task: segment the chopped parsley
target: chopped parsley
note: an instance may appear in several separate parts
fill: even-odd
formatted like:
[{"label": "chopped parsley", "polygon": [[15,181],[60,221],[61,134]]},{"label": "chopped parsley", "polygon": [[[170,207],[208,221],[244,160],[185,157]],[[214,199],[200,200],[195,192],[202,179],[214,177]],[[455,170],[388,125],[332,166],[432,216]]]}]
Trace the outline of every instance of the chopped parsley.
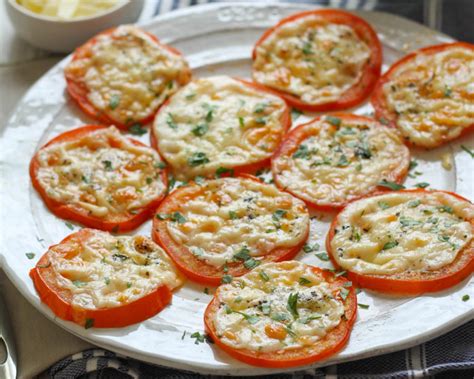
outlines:
[{"label": "chopped parsley", "polygon": [[423,188],[422,189],[427,187],[431,185],[430,184],[426,182],[422,182],[415,184],[415,187],[419,188]]},{"label": "chopped parsley", "polygon": [[346,155],[342,154],[338,162],[337,161],[337,166],[340,167],[345,167],[349,165],[350,163],[347,158]]},{"label": "chopped parsley", "polygon": [[232,220],[238,219],[238,216],[236,212],[234,211],[229,211],[228,214],[229,214],[229,218]]},{"label": "chopped parsley", "polygon": [[314,54],[313,53],[312,48],[312,44],[310,42],[306,41],[307,42],[304,42],[302,49],[303,54],[308,55]]},{"label": "chopped parsley", "polygon": [[146,178],[146,183],[149,184],[151,184],[153,182],[153,178],[149,177]]},{"label": "chopped parsley", "polygon": [[398,244],[398,242],[396,241],[391,241],[386,243],[385,243],[383,247],[382,246],[382,250],[388,250],[393,248],[397,246]]},{"label": "chopped parsley", "polygon": [[404,227],[411,227],[422,224],[422,222],[416,220],[403,216],[401,216],[399,220],[400,224]]},{"label": "chopped parsley", "polygon": [[163,169],[167,167],[166,163],[162,161],[156,163],[155,162],[154,167],[157,168]]},{"label": "chopped parsley", "polygon": [[108,160],[106,160],[102,161],[102,162],[106,171],[111,171],[113,170],[112,163],[112,162]]},{"label": "chopped parsley", "polygon": [[166,122],[168,126],[172,129],[177,129],[177,125],[174,119],[174,116],[170,113],[167,114]]},{"label": "chopped parsley", "polygon": [[358,307],[360,307],[362,309],[368,309],[369,307],[369,305],[360,303],[358,303]]},{"label": "chopped parsley", "polygon": [[161,220],[165,220],[169,218],[171,216],[168,214],[162,213],[158,213],[154,216],[158,219]]},{"label": "chopped parsley", "polygon": [[120,102],[120,96],[115,94],[110,97],[109,104],[110,109],[115,110],[118,106]]},{"label": "chopped parsley", "polygon": [[258,103],[254,111],[256,113],[263,113],[268,104],[264,103]]},{"label": "chopped parsley", "polygon": [[79,280],[75,280],[71,282],[73,283],[72,284],[77,287],[79,288],[84,286],[87,284],[84,282]]},{"label": "chopped parsley", "polygon": [[226,174],[229,174],[229,176],[234,176],[234,169],[231,169],[223,167],[218,167],[215,173],[215,175],[218,179],[219,178]]},{"label": "chopped parsley", "polygon": [[398,190],[400,190],[406,188],[402,185],[394,182],[388,181],[385,179],[382,180],[382,181],[378,183],[378,185],[383,187],[388,188],[395,191]]},{"label": "chopped parsley", "polygon": [[240,127],[242,128],[246,127],[245,126],[244,118],[239,116],[238,118]]},{"label": "chopped parsley", "polygon": [[139,136],[143,135],[147,133],[147,131],[145,128],[144,129],[140,123],[136,123],[134,124],[128,128],[128,132],[133,135],[137,135]]},{"label": "chopped parsley", "polygon": [[204,183],[205,179],[203,176],[197,176],[194,178],[194,182],[199,185],[202,185]]},{"label": "chopped parsley", "polygon": [[276,221],[280,221],[287,213],[287,211],[285,210],[279,209],[275,211],[272,216],[272,219]]},{"label": "chopped parsley", "polygon": [[263,117],[259,117],[255,119],[255,121],[257,124],[264,125],[266,124],[266,119]]},{"label": "chopped parsley", "polygon": [[462,301],[464,302],[468,301],[470,298],[471,297],[467,294],[465,294],[464,296],[463,294]]},{"label": "chopped parsley", "polygon": [[261,262],[252,258],[250,258],[244,261],[244,267],[250,270],[251,270],[258,266]]},{"label": "chopped parsley", "polygon": [[191,130],[194,135],[199,137],[204,135],[209,129],[209,128],[208,124],[204,123],[198,125],[194,128]]},{"label": "chopped parsley", "polygon": [[303,114],[300,110],[293,108],[292,108],[291,112],[291,116],[292,122],[294,122]]},{"label": "chopped parsley", "polygon": [[369,159],[372,157],[372,153],[369,146],[369,145],[365,142],[355,146],[354,153],[357,156],[363,159]]},{"label": "chopped parsley", "polygon": [[35,257],[35,253],[29,252],[25,254],[27,258],[31,260],[32,259]]},{"label": "chopped parsley", "polygon": [[205,153],[201,152],[197,152],[195,153],[194,153],[189,157],[187,161],[189,166],[194,167],[201,165],[203,165],[210,162]]},{"label": "chopped parsley", "polygon": [[451,214],[453,213],[453,209],[449,206],[445,205],[441,206],[436,207],[439,212],[443,213],[447,213]]},{"label": "chopped parsley", "polygon": [[339,293],[341,298],[342,298],[344,302],[347,298],[349,294],[349,290],[345,288],[341,288]]},{"label": "chopped parsley", "polygon": [[447,85],[444,92],[444,96],[447,97],[451,97],[452,93],[452,89],[448,86]]},{"label": "chopped parsley", "polygon": [[341,120],[340,118],[332,116],[326,116],[325,120],[331,124],[337,127],[339,127],[340,126],[342,121]]},{"label": "chopped parsley", "polygon": [[315,256],[319,259],[323,261],[329,261],[329,257],[327,253],[325,252],[319,252],[321,253],[316,253]]},{"label": "chopped parsley", "polygon": [[[195,339],[195,342],[194,342],[197,346],[199,343],[203,343],[206,342],[207,339],[205,334],[201,334],[200,332],[195,332],[191,334],[190,337],[191,338]],[[184,336],[186,332],[182,334],[184,339]]]},{"label": "chopped parsley", "polygon": [[93,327],[94,325],[94,319],[90,318],[86,318],[84,327],[86,328],[84,329],[88,329]]},{"label": "chopped parsley", "polygon": [[474,158],[474,152],[470,149],[464,145],[459,146],[467,153],[472,157],[470,158]]},{"label": "chopped parsley", "polygon": [[287,303],[287,308],[296,320],[299,316],[297,306],[298,299],[299,295],[298,293],[291,293],[288,298]]},{"label": "chopped parsley", "polygon": [[65,225],[69,228],[67,229],[74,230],[74,226],[69,222],[65,222]]},{"label": "chopped parsley", "polygon": [[310,284],[311,282],[311,281],[303,277],[300,277],[299,280],[299,284],[304,285]]},{"label": "chopped parsley", "polygon": [[265,281],[269,281],[270,279],[268,275],[265,271],[261,270],[260,272],[259,270],[259,275],[262,280]]},{"label": "chopped parsley", "polygon": [[390,208],[390,205],[386,202],[380,201],[377,203],[380,208],[384,210]]},{"label": "chopped parsley", "polygon": [[319,250],[320,246],[318,243],[314,243],[313,246],[307,243],[303,246],[303,250],[305,253],[309,253],[312,252],[316,250]]},{"label": "chopped parsley", "polygon": [[307,145],[302,144],[298,146],[298,148],[292,156],[294,158],[309,159],[311,155],[313,152],[308,149]]},{"label": "chopped parsley", "polygon": [[421,204],[421,202],[418,198],[417,200],[415,200],[408,202],[408,207],[411,208],[415,208]]},{"label": "chopped parsley", "polygon": [[230,275],[227,274],[222,277],[222,283],[227,284],[232,282],[233,278],[231,275]]},{"label": "chopped parsley", "polygon": [[129,257],[125,255],[121,254],[113,254],[112,257],[114,260],[119,260],[123,262],[124,261],[128,259],[129,259]]},{"label": "chopped parsley", "polygon": [[175,212],[170,216],[171,221],[178,222],[176,223],[182,224],[186,222],[187,221],[185,217],[180,213],[179,212]]}]

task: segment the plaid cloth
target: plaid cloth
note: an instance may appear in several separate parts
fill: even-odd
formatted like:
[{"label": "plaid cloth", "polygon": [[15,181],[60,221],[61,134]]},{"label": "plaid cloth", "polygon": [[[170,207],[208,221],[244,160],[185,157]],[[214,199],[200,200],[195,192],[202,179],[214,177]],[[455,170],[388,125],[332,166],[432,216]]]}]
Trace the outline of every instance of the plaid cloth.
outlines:
[{"label": "plaid cloth", "polygon": [[[474,379],[474,320],[462,326],[438,338],[410,349],[366,359],[320,368],[285,374],[266,375],[259,378],[298,379],[397,379],[427,377],[439,379]],[[58,362],[39,377],[39,379],[51,378],[56,379],[113,379],[146,379],[150,378],[173,379],[224,379],[228,376],[207,376],[144,363],[103,349],[91,349],[68,357]],[[306,0],[285,0],[289,2],[315,4],[337,8],[375,10],[380,10],[404,16],[419,22],[424,22],[423,0]],[[166,12],[185,7],[213,2],[217,0],[149,0],[140,20],[145,20]]]},{"label": "plaid cloth", "polygon": [[[367,379],[371,378],[386,379],[397,379],[425,377],[432,377],[438,379],[472,379],[474,375],[474,320],[436,339],[410,349],[366,359],[311,370],[299,371],[289,374],[268,375],[264,378],[279,379]],[[62,360],[49,369],[41,378],[64,379],[87,379],[91,378],[108,379],[146,379],[150,378],[173,379],[196,379],[200,378],[217,379],[230,378],[223,376],[205,376],[196,374],[143,363],[102,349],[92,349],[74,355]]]}]

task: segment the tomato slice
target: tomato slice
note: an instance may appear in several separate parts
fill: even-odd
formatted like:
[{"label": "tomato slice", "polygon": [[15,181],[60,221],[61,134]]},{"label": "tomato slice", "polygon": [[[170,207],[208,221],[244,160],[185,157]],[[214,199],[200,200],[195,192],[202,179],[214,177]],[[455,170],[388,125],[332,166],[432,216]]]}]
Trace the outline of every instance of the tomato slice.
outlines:
[{"label": "tomato slice", "polygon": [[[342,208],[350,201],[381,190],[378,183],[384,179],[398,184],[402,184],[409,170],[410,154],[399,135],[390,128],[383,126],[372,118],[344,113],[337,113],[330,115],[320,116],[304,124],[299,125],[290,131],[272,158],[272,172],[276,186],[290,193],[306,202],[308,206],[316,210],[329,211]],[[362,185],[359,189],[354,186],[356,180]],[[332,145],[342,148],[338,153]],[[378,169],[372,169],[374,165],[378,165]],[[319,181],[313,184],[313,178]],[[383,159],[385,166],[380,166]],[[300,179],[303,184],[297,185]],[[346,190],[350,184],[351,190]],[[305,156],[295,157],[299,154]]]},{"label": "tomato slice", "polygon": [[[384,87],[393,80],[401,76],[400,71],[406,66],[416,61],[420,56],[434,56],[439,53],[460,47],[474,51],[474,45],[464,42],[454,42],[426,47],[415,51],[405,56],[396,62],[382,75],[375,88],[371,97],[371,103],[375,110],[375,117],[382,122],[393,127],[398,127],[398,121],[400,117],[389,105],[386,97],[384,93]],[[410,140],[410,136],[404,133],[407,144],[431,148],[435,148],[451,140],[459,138],[473,131],[474,129],[474,122],[472,124],[464,128],[460,134],[454,138],[443,135],[439,142],[434,137],[425,143],[421,144]],[[447,83],[445,88],[448,88]],[[469,98],[472,100],[472,96]]]},{"label": "tomato slice", "polygon": [[[83,82],[81,78],[73,73],[69,73],[66,69],[65,74],[68,93],[81,109],[90,117],[107,125],[114,125],[123,130],[127,130],[134,125],[144,125],[152,121],[157,109],[153,110],[149,115],[140,119],[134,119],[133,122],[128,123],[115,119],[104,111],[95,107],[93,103],[87,98],[90,90]],[[88,57],[94,54],[93,48],[98,42],[101,36],[112,35],[118,27],[114,27],[106,30],[92,38],[84,44],[76,49],[72,57],[72,61]],[[177,56],[183,56],[177,49],[160,42],[156,36],[145,31],[141,31],[154,41],[158,47],[165,49]],[[191,79],[191,72],[189,68],[181,73],[177,80],[180,85],[186,84]]]},{"label": "tomato slice", "polygon": [[[259,170],[269,167],[271,156],[263,160],[235,165],[230,165],[222,164],[220,167],[233,171],[236,175],[244,173],[254,174]],[[282,127],[281,139],[289,130],[292,122],[290,108],[286,105],[280,118],[280,123]],[[267,93],[273,96],[281,97],[280,94],[276,93],[268,88],[257,83],[247,81],[243,79],[235,77],[231,78],[236,80],[251,88],[260,92]],[[153,148],[157,150],[164,159],[166,155],[161,152],[158,145],[158,138],[156,135],[154,126],[153,128],[152,126],[150,136],[150,143]],[[156,116],[162,112],[166,112],[172,97],[171,97],[165,101],[158,111]],[[175,94],[173,96],[186,89],[184,86]],[[214,172],[210,175],[201,175],[207,177],[214,177]],[[178,172],[181,168],[177,168]]]},{"label": "tomato slice", "polygon": [[[305,365],[323,360],[335,354],[343,348],[347,343],[353,326],[357,316],[357,298],[354,287],[348,286],[347,279],[343,277],[337,277],[331,272],[315,267],[311,267],[311,270],[324,281],[328,283],[329,289],[335,298],[344,300],[344,313],[338,325],[327,333],[322,339],[311,345],[292,349],[286,349],[282,351],[264,352],[242,348],[235,348],[223,342],[218,335],[213,321],[217,312],[221,306],[219,298],[220,292],[224,286],[219,287],[216,292],[213,299],[206,309],[204,316],[205,329],[207,333],[216,345],[232,357],[248,364],[261,367],[274,368],[282,368]],[[341,288],[345,293],[343,298],[341,294]]]},{"label": "tomato slice", "polygon": [[258,47],[273,34],[278,33],[279,29],[287,24],[309,16],[315,15],[330,23],[336,24],[345,25],[353,29],[359,38],[366,43],[370,50],[370,58],[364,67],[363,72],[359,80],[342,94],[337,100],[324,103],[310,103],[302,101],[299,97],[275,88],[271,88],[273,92],[278,93],[287,101],[289,105],[298,109],[309,111],[331,111],[345,109],[355,106],[365,100],[371,93],[380,75],[382,63],[382,47],[376,33],[369,23],[359,17],[345,11],[329,9],[314,10],[301,12],[285,18],[264,33],[257,42],[253,50],[252,57],[255,63]]},{"label": "tomato slice", "polygon": [[[335,258],[336,253],[332,246],[332,241],[336,234],[336,230],[342,210],[332,221],[326,240],[326,248],[332,263],[338,269],[347,271],[347,276],[355,285],[372,290],[390,294],[406,296],[418,295],[423,293],[440,291],[451,287],[459,283],[471,274],[474,270],[474,241],[472,240],[458,253],[454,261],[438,269],[429,271],[406,271],[390,275],[362,274],[341,267]],[[447,191],[430,191],[422,189],[407,189],[409,190],[393,191],[400,193],[413,193],[428,194],[434,192],[446,193],[459,199],[470,203],[470,201],[455,193]],[[387,192],[381,192],[365,197],[366,198],[379,195]],[[474,230],[474,220],[470,220],[473,232]]]},{"label": "tomato slice", "polygon": [[[128,211],[123,213],[109,213],[104,217],[99,217],[80,205],[57,200],[49,195],[47,189],[40,182],[38,176],[41,166],[39,158],[39,154],[46,148],[53,145],[67,142],[78,141],[82,138],[92,133],[102,130],[107,130],[109,127],[98,125],[87,125],[82,127],[63,133],[54,138],[45,145],[35,154],[30,163],[29,171],[31,180],[34,187],[41,196],[49,210],[59,217],[65,219],[76,221],[88,227],[109,231],[118,232],[128,231],[134,229],[151,217],[155,209],[165,196],[168,181],[166,169],[160,170],[159,175],[159,179],[163,184],[163,190],[161,194],[144,206],[133,210],[133,212]],[[134,145],[142,147],[147,147],[142,142],[133,139],[127,138]],[[111,141],[111,147],[114,147],[114,141]]]},{"label": "tomato slice", "polygon": [[[220,284],[225,276],[234,277],[241,276],[250,270],[252,265],[245,265],[245,260],[229,261],[223,266],[209,264],[204,259],[200,259],[183,243],[177,241],[170,232],[167,225],[172,214],[185,212],[187,204],[202,195],[206,195],[205,184],[199,185],[192,182],[175,190],[165,198],[156,211],[156,215],[153,219],[152,237],[168,254],[180,270],[190,279],[199,283],[216,286]],[[263,250],[264,254],[259,254],[253,258],[257,259],[255,264],[293,259],[301,249],[306,241],[309,231],[309,218],[297,239],[297,243],[292,246],[278,247],[266,252],[265,247],[257,248]],[[270,186],[263,183],[258,179],[252,176],[244,174],[236,178],[224,178],[213,181],[218,188],[225,185],[227,180],[254,181],[266,186]],[[306,215],[307,211],[302,201],[300,205],[291,205],[292,209]],[[227,231],[233,235],[239,235],[240,231],[236,229],[231,232]],[[210,228],[209,233],[218,233],[220,226],[215,230]],[[207,226],[199,225],[200,230]],[[302,225],[295,226],[301,229]]]},{"label": "tomato slice", "polygon": [[[68,236],[58,244],[50,247],[48,251],[41,257],[37,264],[30,272],[30,276],[42,301],[61,319],[74,322],[85,327],[108,328],[124,327],[147,319],[158,313],[172,300],[172,288],[165,284],[161,284],[144,295],[130,302],[123,301],[121,305],[105,306],[93,306],[83,307],[74,302],[74,292],[63,283],[73,280],[67,268],[61,273],[56,266],[61,259],[73,266],[73,261],[80,255],[84,245],[98,234],[109,234],[91,229],[83,229]],[[95,278],[88,277],[81,281],[73,281],[72,283],[81,289],[88,285],[88,280]],[[106,257],[101,250],[102,260],[114,259],[110,251]],[[90,257],[75,264],[81,264],[81,269],[89,263]],[[123,238],[139,238],[140,236]],[[148,243],[154,243],[150,239]]]}]

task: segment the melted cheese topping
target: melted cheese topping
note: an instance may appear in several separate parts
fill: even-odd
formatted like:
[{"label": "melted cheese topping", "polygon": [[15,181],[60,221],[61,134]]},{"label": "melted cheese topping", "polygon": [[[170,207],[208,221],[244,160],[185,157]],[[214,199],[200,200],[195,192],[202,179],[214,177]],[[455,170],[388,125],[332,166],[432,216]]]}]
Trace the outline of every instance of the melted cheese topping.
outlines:
[{"label": "melted cheese topping", "polygon": [[352,28],[347,25],[329,23],[322,17],[315,15],[310,15],[284,24],[278,28],[256,48],[253,76],[255,81],[298,97],[302,101],[309,104],[321,104],[338,100],[343,93],[358,83],[371,56],[370,50],[366,43],[360,39]]},{"label": "melted cheese topping", "polygon": [[[328,285],[321,277],[313,272],[309,266],[297,261],[289,261],[278,263],[268,263],[257,268],[229,284],[219,287],[217,297],[219,307],[212,320],[217,335],[223,343],[234,348],[265,352],[292,350],[313,345],[326,336],[328,332],[339,324],[344,313],[344,304],[339,298],[335,298]],[[293,308],[290,304],[295,297],[297,298]]]},{"label": "melted cheese topping", "polygon": [[115,215],[132,214],[162,195],[166,189],[161,179],[161,168],[163,163],[157,153],[149,147],[135,145],[113,126],[89,133],[75,140],[64,142],[54,143],[41,149],[37,155],[39,166],[36,176],[39,183],[49,197],[59,202],[72,205],[77,208],[84,209],[95,217],[110,218]]},{"label": "melted cheese topping", "polygon": [[83,229],[80,233],[88,232],[90,235],[86,239],[78,237],[70,239],[68,242],[53,246],[48,252],[51,264],[56,275],[57,284],[60,288],[69,290],[72,296],[71,305],[89,309],[111,308],[121,306],[134,301],[165,285],[171,290],[179,286],[182,282],[169,259],[162,249],[149,238],[142,236],[114,236],[108,233],[90,229]]},{"label": "melted cheese topping", "polygon": [[374,190],[382,179],[391,178],[395,173],[399,175],[407,170],[409,151],[404,145],[398,133],[392,128],[384,127],[377,123],[356,121],[349,121],[342,118],[329,116],[306,126],[303,132],[309,135],[302,141],[292,155],[281,155],[274,159],[273,164],[278,182],[298,196],[306,200],[323,204],[344,203],[349,200]]},{"label": "melted cheese topping", "polygon": [[174,169],[178,177],[182,179],[191,178],[197,175],[211,176],[219,167],[230,168],[253,163],[268,159],[279,144],[285,131],[280,119],[286,107],[283,100],[265,92],[257,90],[237,80],[223,76],[218,76],[195,80],[173,96],[165,108],[158,113],[154,125],[154,132],[157,137],[159,150]]},{"label": "melted cheese topping", "polygon": [[249,257],[261,257],[277,248],[290,248],[302,243],[306,237],[309,224],[309,215],[304,203],[288,194],[280,191],[274,186],[247,179],[226,178],[217,180],[206,181],[200,194],[181,205],[179,211],[184,218],[186,222],[167,222],[167,228],[175,242],[185,245],[195,257],[217,267],[222,267],[228,262],[247,261]]},{"label": "melted cheese topping", "polygon": [[101,34],[96,37],[96,42],[90,46],[86,45],[86,52],[79,51],[79,56],[66,67],[66,75],[83,84],[88,90],[87,97],[94,107],[114,120],[124,124],[130,125],[149,116],[155,112],[161,104],[183,84],[189,80],[189,68],[184,58],[160,45],[144,32],[130,24],[116,28],[111,34]]},{"label": "melted cheese topping", "polygon": [[385,83],[383,89],[385,100],[389,110],[397,114],[396,124],[407,139],[414,144],[425,147],[434,147],[445,141],[451,140],[460,135],[463,130],[474,123],[474,50],[461,47],[454,47],[432,54],[426,54],[420,53],[413,59],[403,64],[390,74],[390,80]]},{"label": "melted cheese topping", "polygon": [[429,271],[439,269],[451,263],[465,246],[471,242],[473,235],[472,219],[474,218],[474,205],[445,193],[435,192],[425,194],[404,192],[395,192],[363,199],[350,204],[340,213],[336,227],[337,232],[331,244],[334,257],[342,268],[364,274],[394,274],[410,271]]}]

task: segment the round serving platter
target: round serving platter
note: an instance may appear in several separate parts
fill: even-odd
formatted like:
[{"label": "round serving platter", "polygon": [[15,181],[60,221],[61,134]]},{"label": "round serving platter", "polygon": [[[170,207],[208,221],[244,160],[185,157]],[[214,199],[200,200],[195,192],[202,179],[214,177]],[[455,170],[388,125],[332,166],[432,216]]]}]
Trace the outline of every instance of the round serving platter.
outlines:
[{"label": "round serving platter", "polygon": [[[286,371],[252,367],[232,359],[212,344],[198,342],[190,336],[196,332],[203,333],[203,312],[214,291],[189,282],[174,295],[172,304],[156,316],[141,323],[118,329],[86,329],[73,323],[58,319],[40,300],[28,275],[29,271],[47,248],[82,226],[61,220],[49,212],[31,185],[28,173],[29,160],[39,147],[59,133],[92,122],[70,100],[65,91],[64,68],[70,58],[68,56],[33,85],[14,111],[4,131],[0,142],[1,186],[0,262],[11,281],[33,305],[53,321],[70,332],[92,343],[125,355],[161,365],[204,373],[238,375],[254,375]],[[163,15],[142,26],[166,43],[171,44],[182,52],[190,63],[195,77],[223,74],[250,78],[252,46],[264,30],[283,17],[302,10],[311,9],[306,5],[283,4],[222,3],[193,7]],[[369,305],[369,309],[359,309],[358,318],[348,345],[338,354],[325,361],[308,366],[315,367],[377,355],[413,346],[443,333],[473,318],[474,312],[471,302],[462,302],[462,296],[469,293],[474,299],[474,281],[471,277],[448,291],[411,298],[393,298],[362,290],[358,296],[359,302]],[[432,188],[454,191],[470,199],[474,198],[474,166],[472,158],[460,148],[460,144],[474,149],[474,139],[472,135],[431,152],[412,150],[420,175],[412,174],[405,183],[408,188],[419,182],[429,182]],[[376,12],[356,12],[375,28],[384,46],[384,68],[409,51],[423,46],[452,41],[449,37],[397,16]],[[312,213],[310,243],[318,243],[324,250],[324,239],[333,214]],[[302,251],[296,259],[321,267],[331,268],[331,264],[316,257],[314,253],[306,254]],[[371,114],[372,106],[365,104],[350,111],[359,114]],[[151,222],[147,222],[134,232],[150,236]],[[441,160],[442,155],[452,159],[453,167],[449,170],[442,167]],[[310,119],[314,115],[304,114],[295,121],[294,126]],[[26,254],[34,251],[35,257],[30,260]],[[148,134],[141,137],[148,144]]]}]

